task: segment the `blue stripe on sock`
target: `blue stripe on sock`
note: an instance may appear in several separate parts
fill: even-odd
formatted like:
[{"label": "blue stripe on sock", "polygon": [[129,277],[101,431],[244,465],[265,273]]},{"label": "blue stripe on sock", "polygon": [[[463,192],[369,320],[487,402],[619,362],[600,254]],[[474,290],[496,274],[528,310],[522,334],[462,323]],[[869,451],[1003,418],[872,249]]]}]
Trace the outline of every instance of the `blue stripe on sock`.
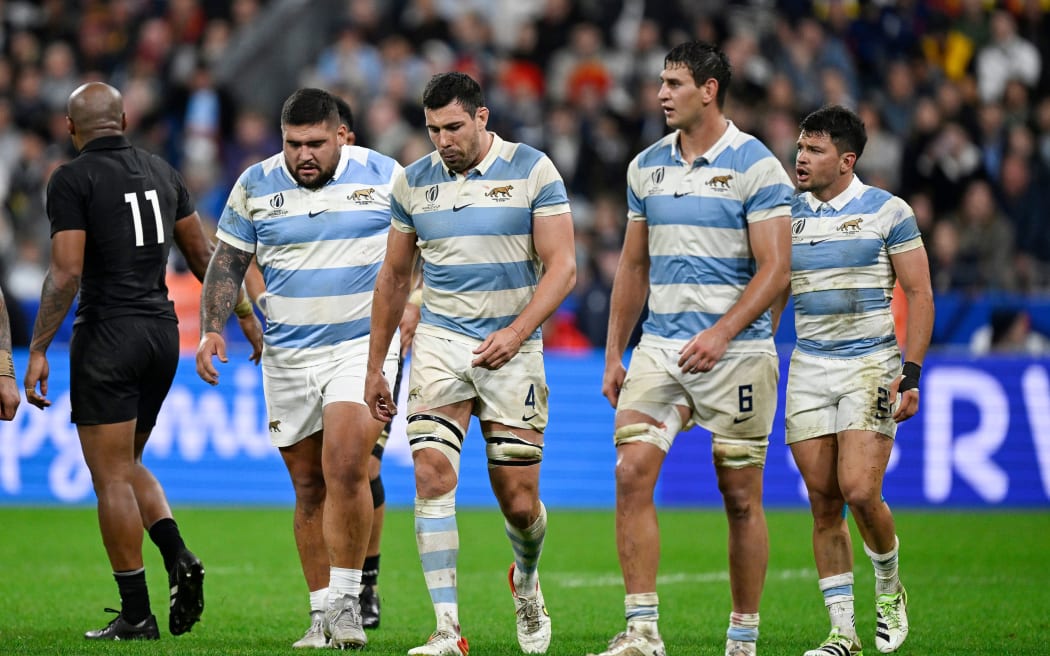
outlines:
[{"label": "blue stripe on sock", "polygon": [[633,608],[625,613],[625,616],[628,621],[636,619],[654,618],[658,617],[658,611],[656,606],[645,606]]},{"label": "blue stripe on sock", "polygon": [[420,554],[420,559],[423,571],[426,572],[443,569],[447,569],[456,567],[458,549],[448,549],[444,550],[433,551]]},{"label": "blue stripe on sock", "polygon": [[823,590],[823,594],[824,598],[827,598],[835,596],[853,595],[853,586],[846,583],[845,585],[837,586]]},{"label": "blue stripe on sock", "polygon": [[432,603],[449,603],[453,604],[457,603],[457,589],[454,587],[441,587],[439,588],[430,588],[429,591]]},{"label": "blue stripe on sock", "polygon": [[435,533],[453,531],[457,530],[456,515],[441,518],[415,517],[415,525],[417,532],[424,533]]},{"label": "blue stripe on sock", "polygon": [[756,642],[758,638],[758,628],[730,627],[727,632],[727,638],[733,640],[748,642]]}]

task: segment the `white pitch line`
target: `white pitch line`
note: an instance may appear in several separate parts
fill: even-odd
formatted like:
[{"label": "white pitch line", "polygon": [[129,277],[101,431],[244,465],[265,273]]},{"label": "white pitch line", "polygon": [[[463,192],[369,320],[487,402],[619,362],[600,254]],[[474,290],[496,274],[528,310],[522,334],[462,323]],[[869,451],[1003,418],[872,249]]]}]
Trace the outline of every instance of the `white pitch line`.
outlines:
[{"label": "white pitch line", "polygon": [[[571,588],[610,587],[623,586],[623,579],[621,575],[615,574],[593,574],[545,572],[543,580],[562,587]],[[728,571],[723,570],[714,572],[677,572],[657,576],[657,585],[719,583],[729,581]],[[767,575],[766,580],[792,580],[812,578],[817,575],[815,570],[806,568],[799,569],[770,571]]]}]

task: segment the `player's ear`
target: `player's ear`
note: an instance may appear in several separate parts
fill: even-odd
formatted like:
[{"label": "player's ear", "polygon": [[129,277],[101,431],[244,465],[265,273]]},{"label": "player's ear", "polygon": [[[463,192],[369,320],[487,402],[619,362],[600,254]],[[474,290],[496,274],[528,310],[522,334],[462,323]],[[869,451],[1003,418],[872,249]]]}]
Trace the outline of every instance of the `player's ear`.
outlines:
[{"label": "player's ear", "polygon": [[356,137],[355,133],[351,130],[352,131],[347,131],[344,142],[347,145],[354,145],[356,141]]},{"label": "player's ear", "polygon": [[126,113],[122,112],[121,121],[121,129],[122,131],[126,131],[127,126],[127,122]]},{"label": "player's ear", "polygon": [[855,165],[857,158],[856,154],[852,152],[848,152],[843,154],[840,167],[842,173],[845,173],[853,168]]},{"label": "player's ear", "polygon": [[76,135],[76,130],[75,125],[71,118],[68,116],[66,116],[66,122],[67,132],[72,136]]}]

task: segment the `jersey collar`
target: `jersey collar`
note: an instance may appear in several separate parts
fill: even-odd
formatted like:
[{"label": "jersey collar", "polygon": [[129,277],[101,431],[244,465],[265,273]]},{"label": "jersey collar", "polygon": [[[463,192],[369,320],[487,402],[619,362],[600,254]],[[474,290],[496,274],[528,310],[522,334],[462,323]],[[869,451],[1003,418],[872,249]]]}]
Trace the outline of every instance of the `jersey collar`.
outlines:
[{"label": "jersey collar", "polygon": [[[740,129],[730,120],[726,118],[727,128],[723,134],[711,148],[696,159],[695,161],[702,161],[709,164],[715,160],[733,141],[740,133]],[[676,130],[673,134],[671,140],[672,153],[673,157],[676,161],[683,161],[679,147],[680,130]]]},{"label": "jersey collar", "polygon": [[125,135],[114,135],[94,138],[82,147],[81,153],[89,151],[108,150],[124,148],[132,147]]}]

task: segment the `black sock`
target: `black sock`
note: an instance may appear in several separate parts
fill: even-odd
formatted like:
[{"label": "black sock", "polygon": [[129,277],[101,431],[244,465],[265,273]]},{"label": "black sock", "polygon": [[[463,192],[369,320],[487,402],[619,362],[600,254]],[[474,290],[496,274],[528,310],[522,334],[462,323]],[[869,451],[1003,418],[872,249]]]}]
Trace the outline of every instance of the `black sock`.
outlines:
[{"label": "black sock", "polygon": [[174,565],[180,551],[186,548],[174,518],[164,518],[154,523],[148,530],[151,539],[160,551],[164,562],[165,570],[170,572]]},{"label": "black sock", "polygon": [[132,624],[137,624],[151,615],[145,572],[144,568],[136,570],[121,572],[114,572],[114,577],[117,583],[121,602],[121,613],[125,620]]},{"label": "black sock", "polygon": [[380,565],[380,554],[372,556],[366,556],[362,571],[362,585],[376,586],[378,580]]}]

